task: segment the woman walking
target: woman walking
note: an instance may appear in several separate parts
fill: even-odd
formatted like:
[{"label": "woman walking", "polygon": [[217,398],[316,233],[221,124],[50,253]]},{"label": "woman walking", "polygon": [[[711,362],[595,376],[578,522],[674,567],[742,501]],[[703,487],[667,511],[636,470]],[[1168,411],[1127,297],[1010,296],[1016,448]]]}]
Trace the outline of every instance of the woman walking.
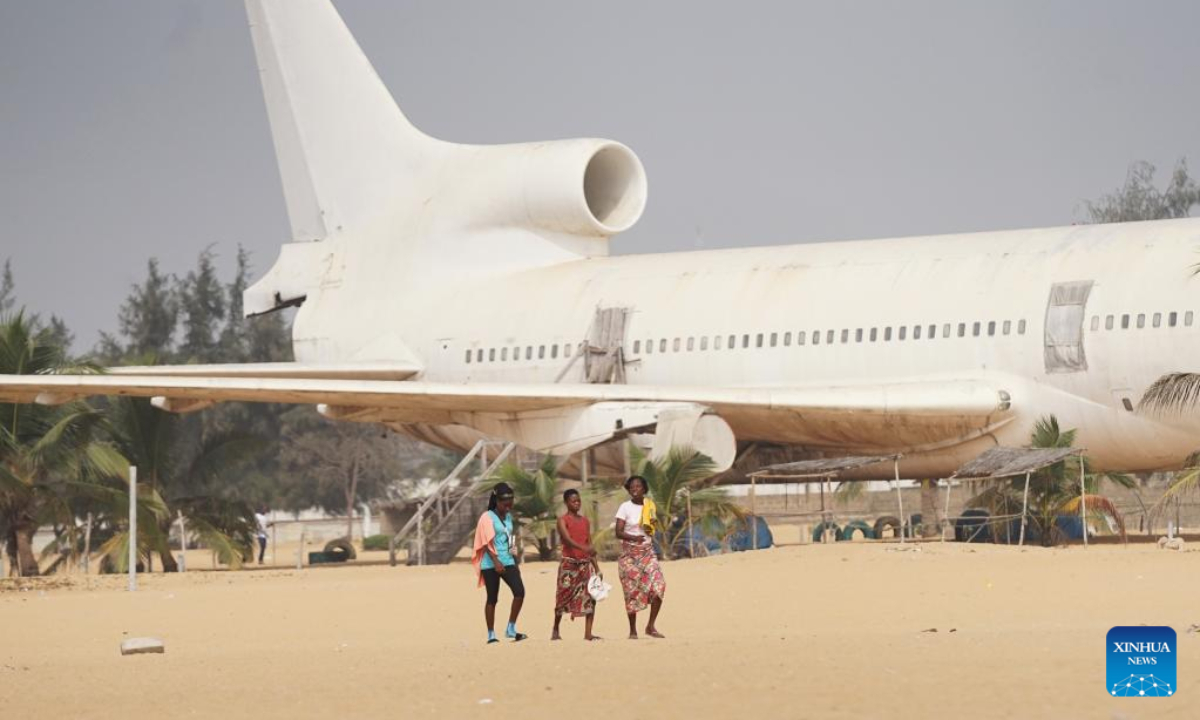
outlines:
[{"label": "woman walking", "polygon": [[664,638],[655,625],[665,592],[665,581],[653,548],[652,538],[656,528],[656,510],[652,499],[646,497],[648,487],[645,479],[640,476],[631,476],[625,483],[625,488],[631,497],[617,509],[615,528],[616,535],[621,541],[621,551],[618,566],[630,631],[629,639],[637,639],[636,617],[638,612],[649,606],[650,613],[645,632],[649,637]]},{"label": "woman walking", "polygon": [[557,575],[555,611],[551,640],[561,640],[560,625],[563,615],[569,613],[572,619],[585,616],[584,638],[589,641],[600,640],[593,633],[595,602],[588,591],[588,584],[594,572],[599,572],[595,557],[596,553],[592,546],[589,520],[580,513],[582,503],[580,494],[575,488],[564,491],[563,497],[567,510],[557,521],[557,527],[562,543],[562,557]]},{"label": "woman walking", "polygon": [[499,587],[502,579],[514,595],[505,636],[514,641],[525,640],[527,636],[517,631],[516,624],[525,594],[519,568],[513,555],[513,523],[511,512],[514,496],[512,488],[505,483],[498,483],[492,490],[487,511],[480,516],[475,535],[472,561],[476,569],[478,585],[486,586],[485,618],[488,634],[487,644],[498,643],[494,630],[495,612],[499,597]]}]

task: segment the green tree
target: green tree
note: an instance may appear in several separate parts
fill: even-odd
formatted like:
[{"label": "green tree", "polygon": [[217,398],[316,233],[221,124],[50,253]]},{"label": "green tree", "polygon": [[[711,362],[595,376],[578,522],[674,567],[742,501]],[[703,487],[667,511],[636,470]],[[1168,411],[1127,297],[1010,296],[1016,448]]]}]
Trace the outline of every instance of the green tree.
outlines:
[{"label": "green tree", "polygon": [[165,362],[172,356],[174,336],[178,319],[178,299],[170,278],[160,273],[157,259],[151,258],[147,263],[147,276],[143,283],[133,285],[129,295],[120,308],[118,318],[119,338],[103,332],[97,355],[112,365],[128,357],[146,358],[153,357]]},{"label": "green tree", "polygon": [[1153,181],[1156,169],[1151,163],[1143,161],[1133,163],[1128,171],[1125,183],[1117,192],[1101,197],[1097,202],[1089,201],[1085,203],[1090,223],[1112,223],[1189,217],[1192,208],[1200,203],[1200,187],[1188,174],[1186,160],[1182,159],[1176,165],[1170,181],[1164,190],[1159,190]]},{"label": "green tree", "polygon": [[210,363],[217,361],[219,353],[218,334],[226,314],[226,290],[222,287],[214,265],[214,253],[211,246],[199,255],[196,268],[188,274],[181,284],[179,292],[183,334],[179,349],[180,358],[188,362]]},{"label": "green tree", "polygon": [[[1134,480],[1127,475],[1093,472],[1086,457],[1074,456],[1031,474],[1029,485],[1029,525],[1045,547],[1060,544],[1066,538],[1057,525],[1058,516],[1075,516],[1079,514],[1081,501],[1079,481],[1082,462],[1087,509],[1091,518],[1109,518],[1116,526],[1123,539],[1125,535],[1124,521],[1114,502],[1108,497],[1096,494],[1100,485],[1107,481],[1129,488],[1134,487]],[[967,501],[967,506],[985,508],[993,515],[1011,515],[1021,510],[1026,476],[1022,475],[990,482],[983,492]],[[1076,430],[1061,430],[1057,418],[1052,415],[1036,421],[1030,444],[1035,448],[1069,448],[1074,446]],[[1003,520],[993,535],[998,541],[1002,535],[1010,541],[1009,520]]]},{"label": "green tree", "polygon": [[296,511],[317,506],[329,512],[345,513],[348,525],[347,537],[352,539],[354,510],[363,502],[390,493],[405,494],[395,487],[398,483],[412,485],[411,480],[405,481],[404,454],[413,444],[405,438],[400,438],[378,425],[326,420],[308,407],[297,407],[285,414],[280,453],[281,475],[277,484],[277,503],[287,510]]},{"label": "green tree", "polygon": [[155,527],[146,541],[146,551],[159,554],[165,572],[177,570],[175,559],[167,542],[171,523],[182,513],[190,532],[216,551],[220,560],[235,567],[251,552],[255,528],[253,503],[240,492],[241,474],[266,447],[262,439],[236,428],[207,432],[190,417],[165,412],[153,407],[146,398],[117,398],[110,409],[112,427],[119,448],[138,469],[140,485]]},{"label": "green tree", "polygon": [[[74,519],[69,502],[76,485],[119,475],[129,465],[104,437],[104,415],[80,401],[56,405],[0,403],[0,527],[8,554],[20,575],[39,575],[40,569],[32,548],[33,535],[45,523],[74,529]],[[0,325],[0,374],[43,374],[87,371],[92,368],[68,365],[61,347],[47,344],[19,312],[15,317]]]},{"label": "green tree", "polygon": [[15,308],[15,285],[11,265],[11,259],[6,259],[4,265],[2,273],[0,273],[0,317],[8,315]]}]

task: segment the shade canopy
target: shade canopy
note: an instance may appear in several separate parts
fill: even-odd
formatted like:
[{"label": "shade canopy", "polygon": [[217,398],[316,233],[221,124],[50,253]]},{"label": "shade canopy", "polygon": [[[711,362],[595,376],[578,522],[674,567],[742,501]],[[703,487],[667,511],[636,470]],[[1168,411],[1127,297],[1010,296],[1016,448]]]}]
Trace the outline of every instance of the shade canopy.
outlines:
[{"label": "shade canopy", "polygon": [[885,462],[891,462],[899,459],[901,455],[875,455],[871,456],[852,456],[806,460],[765,466],[749,475],[758,483],[788,483],[814,481],[835,478],[844,472]]},{"label": "shade canopy", "polygon": [[995,479],[1022,475],[1037,471],[1060,462],[1066,458],[1082,454],[1083,450],[1076,448],[1017,448],[995,447],[960,467],[952,477],[959,479]]}]

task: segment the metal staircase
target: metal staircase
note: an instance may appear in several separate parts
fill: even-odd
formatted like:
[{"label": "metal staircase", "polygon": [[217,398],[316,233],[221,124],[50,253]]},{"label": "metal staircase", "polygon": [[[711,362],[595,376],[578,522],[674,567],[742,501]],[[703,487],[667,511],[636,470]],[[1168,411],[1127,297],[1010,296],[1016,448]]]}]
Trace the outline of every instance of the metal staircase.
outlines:
[{"label": "metal staircase", "polygon": [[[486,507],[488,498],[474,494],[477,484],[494,473],[516,447],[514,443],[480,440],[445,479],[441,482],[419,506],[413,516],[389,542],[389,561],[394,567],[397,563],[397,548],[407,542],[408,554],[406,565],[442,564],[449,563],[467,541],[480,515]],[[465,470],[478,458],[484,469],[477,475],[464,477]],[[503,449],[488,463],[488,449],[503,445]]]}]

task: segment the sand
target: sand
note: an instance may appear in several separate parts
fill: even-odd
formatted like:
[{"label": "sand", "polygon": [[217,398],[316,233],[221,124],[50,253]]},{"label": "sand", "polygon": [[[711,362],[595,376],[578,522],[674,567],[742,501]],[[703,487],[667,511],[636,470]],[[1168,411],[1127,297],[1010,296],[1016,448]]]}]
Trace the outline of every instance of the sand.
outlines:
[{"label": "sand", "polygon": [[[1148,546],[1048,549],[942,544],[907,545],[854,543],[793,547],[664,564],[669,592],[659,626],[668,639],[628,641],[619,590],[600,606],[595,627],[605,642],[583,643],[581,622],[564,621],[565,641],[549,642],[555,564],[530,562],[523,569],[529,594],[520,625],[532,638],[520,644],[483,645],[482,596],[463,564],[421,568],[364,566],[143,576],[139,592],[125,593],[123,578],[48,579],[17,589],[14,580],[0,580],[0,716],[8,718],[385,718],[779,718],[1180,718],[1200,716],[1200,633],[1187,632],[1200,618],[1200,552],[1171,552]],[[1172,625],[1179,634],[1179,690],[1173,698],[1114,699],[1105,692],[1105,633],[1116,624]],[[165,655],[119,656],[121,640],[146,634],[166,640]],[[616,584],[616,565],[606,564],[605,573]]]}]

